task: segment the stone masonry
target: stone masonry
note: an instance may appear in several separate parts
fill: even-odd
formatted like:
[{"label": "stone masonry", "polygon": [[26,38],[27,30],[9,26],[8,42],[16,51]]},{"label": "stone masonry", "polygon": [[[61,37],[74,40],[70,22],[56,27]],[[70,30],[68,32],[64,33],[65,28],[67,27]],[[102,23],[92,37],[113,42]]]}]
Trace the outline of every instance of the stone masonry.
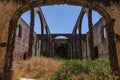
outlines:
[{"label": "stone masonry", "polygon": [[[86,13],[88,14],[88,18],[90,31],[90,39],[88,39],[92,42],[88,44],[92,47],[90,47],[90,52],[92,52],[94,51],[93,40],[92,28],[90,27],[92,26],[91,19],[91,10],[94,10],[100,13],[105,21],[105,25],[107,32],[108,45],[108,49],[110,64],[111,68],[113,72],[116,72],[120,70],[120,43],[119,39],[120,31],[119,25],[120,26],[120,5],[120,1],[118,0],[0,0],[0,38],[0,55],[1,53],[0,60],[0,79],[2,76],[4,80],[12,80],[12,73],[13,71],[11,70],[12,68],[13,55],[15,39],[15,31],[17,27],[17,22],[22,13],[23,13],[28,10],[31,10],[35,7],[41,6],[45,6],[59,4],[64,4],[80,6],[89,8],[86,12],[84,9],[81,13],[81,15],[80,22],[82,18],[82,14],[83,16],[85,12]],[[32,14],[35,14],[33,13],[32,12],[30,28],[34,26],[33,21],[34,23],[34,18]],[[48,45],[50,45],[50,36],[48,32],[47,38],[49,39],[48,41]],[[49,33],[49,31],[46,26],[44,21],[42,22],[44,22],[42,26],[44,28],[45,26],[47,30]],[[41,46],[43,46],[43,42],[42,44],[43,38],[41,41]],[[82,50],[82,48],[83,47],[79,46],[79,49]],[[92,53],[90,53],[91,57],[93,57],[94,58]],[[51,50],[48,48],[47,46],[47,50]],[[33,34],[31,32],[32,36],[33,38]],[[74,47],[74,52],[76,51]],[[75,37],[76,37],[75,33],[74,36]],[[74,37],[74,41],[76,42]],[[81,24],[81,21],[80,23],[77,24]],[[32,42],[34,43],[33,39]],[[77,44],[73,45],[76,46],[76,45]],[[30,50],[32,48],[31,46]],[[94,48],[97,49],[97,48],[98,47]],[[79,56],[79,58],[81,54],[80,54]],[[80,44],[81,46],[81,41]],[[80,53],[81,53],[81,51],[79,52]],[[29,45],[31,45],[30,43]],[[76,31],[76,28],[75,29]],[[96,51],[97,53],[97,50]],[[31,54],[30,55],[31,57]]]}]

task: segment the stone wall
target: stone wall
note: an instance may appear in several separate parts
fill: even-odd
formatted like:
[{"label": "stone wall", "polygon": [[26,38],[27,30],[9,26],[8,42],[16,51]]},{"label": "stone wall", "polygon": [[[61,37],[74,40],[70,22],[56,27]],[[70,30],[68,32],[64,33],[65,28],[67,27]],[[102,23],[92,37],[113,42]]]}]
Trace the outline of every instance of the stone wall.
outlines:
[{"label": "stone wall", "polygon": [[[94,49],[95,54],[96,56],[98,51],[98,57],[101,58],[108,58],[109,54],[108,53],[108,45],[107,32],[105,26],[106,28],[105,23],[105,21],[101,18],[93,27],[93,35]],[[89,53],[90,55],[89,49],[89,45],[88,47],[89,43],[88,41],[89,33],[88,31],[87,36],[87,53],[90,58],[90,56]]]},{"label": "stone wall", "polygon": [[[112,4],[112,6],[110,6],[110,7],[106,9],[109,13],[111,16],[111,17],[114,21],[114,29],[115,37],[116,45],[117,53],[118,57],[117,55],[118,59],[119,67],[120,65],[120,5],[116,4]],[[108,25],[108,27],[109,27],[109,26]]]},{"label": "stone wall", "polygon": [[108,57],[109,53],[108,55],[108,46],[107,33],[105,26],[105,22],[102,18],[94,25],[93,32],[94,45],[94,49],[96,46],[98,49],[98,53],[99,55],[97,56],[102,57]]},{"label": "stone wall", "polygon": [[0,78],[1,76],[2,70],[3,72],[5,58],[7,45],[8,39],[8,34],[10,21],[12,17],[14,12],[15,12],[16,8],[18,8],[18,6],[11,2],[6,4],[7,3],[2,3],[0,0],[0,56],[1,54],[0,59]]},{"label": "stone wall", "polygon": [[[16,30],[15,44],[15,46],[13,54],[13,59],[15,60],[19,60],[23,59],[23,57],[24,53],[28,53],[28,49],[29,37],[29,32],[30,28],[29,30],[29,25],[24,22],[22,18],[21,17],[18,21],[18,25],[17,23],[18,26],[21,25],[21,29],[18,30],[20,31]],[[18,36],[20,32],[21,32],[21,36]],[[18,27],[17,26],[17,28],[18,28]]]},{"label": "stone wall", "polygon": [[[28,49],[29,45],[28,47],[29,41],[29,37],[30,29],[28,24],[21,18],[18,20],[17,26],[18,24],[18,26],[16,30],[15,45],[14,52],[13,53],[13,57],[14,61],[19,60],[23,60],[28,52]],[[37,48],[36,50],[36,41],[37,35],[34,31],[33,33],[34,37],[34,41],[32,49],[33,51],[32,56],[35,56]],[[19,27],[20,27],[21,27],[20,29]],[[19,29],[18,31],[18,27]]]},{"label": "stone wall", "polygon": [[[120,43],[119,39],[120,31],[120,9],[120,1],[118,0],[109,0],[109,3],[108,0],[97,1],[93,0],[92,2],[87,0],[36,0],[28,0],[19,2],[21,1],[19,0],[0,0],[0,33],[0,55],[1,53],[0,60],[0,78],[2,73],[3,68],[6,70],[4,71],[9,74],[9,73],[8,73],[10,69],[11,71],[11,66],[12,58],[11,60],[12,51],[10,43],[10,39],[11,35],[12,32],[9,32],[10,29],[15,27],[16,26],[16,22],[22,13],[29,9],[30,9],[30,7],[42,6],[47,5],[45,6],[49,5],[62,4],[67,4],[81,6],[90,8],[95,10],[99,12],[104,18],[108,26],[109,24],[110,28],[112,24],[113,25],[114,31],[116,38],[115,36],[116,43],[116,47],[115,49],[114,40],[114,35],[109,33],[109,41],[111,41],[110,45],[109,46],[109,51],[111,51],[111,59],[110,61],[113,66],[115,66],[118,62],[119,64],[119,69],[120,67]],[[9,77],[9,75],[8,76],[6,75],[7,77],[3,80],[12,80]],[[112,23],[111,19],[115,20],[114,21],[114,24],[110,23],[111,21]],[[109,28],[110,32],[114,33],[113,32],[112,29]],[[3,65],[4,67],[4,62],[5,63],[6,67],[4,68]],[[116,48],[117,50],[117,58],[116,55]],[[112,63],[115,63],[116,61],[116,64],[115,65]],[[4,61],[5,61],[6,58],[6,64]],[[6,48],[8,48],[7,50],[6,52]],[[33,4],[34,2],[34,6]],[[8,43],[8,47],[7,45]],[[118,61],[117,59],[118,57]],[[8,77],[8,79],[7,78]]]}]

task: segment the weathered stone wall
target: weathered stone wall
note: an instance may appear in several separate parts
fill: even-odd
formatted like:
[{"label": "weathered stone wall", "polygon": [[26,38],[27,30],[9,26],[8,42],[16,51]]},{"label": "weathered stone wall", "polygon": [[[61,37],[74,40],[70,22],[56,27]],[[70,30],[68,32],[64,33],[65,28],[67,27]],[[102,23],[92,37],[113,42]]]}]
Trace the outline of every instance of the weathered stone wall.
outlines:
[{"label": "weathered stone wall", "polygon": [[37,40],[36,45],[36,52],[35,56],[40,56],[41,54],[41,40]]},{"label": "weathered stone wall", "polygon": [[105,30],[107,29],[105,27],[104,29],[105,23],[106,22],[102,19],[101,19],[94,25],[93,30],[93,35],[94,43],[94,47],[98,47],[98,51],[99,57],[108,57],[109,53],[108,55],[108,45],[107,34]]},{"label": "weathered stone wall", "polygon": [[[87,49],[87,45],[86,40],[82,40],[82,49],[83,59],[87,59],[88,58],[88,54],[86,53],[88,53]],[[87,37],[87,36],[86,35],[86,37]]]},{"label": "weathered stone wall", "polygon": [[28,25],[28,23],[27,25],[21,17],[18,21],[18,25],[21,25],[21,31],[20,29],[21,33],[21,36],[17,36],[18,32],[17,34],[17,30],[16,33],[15,42],[15,46],[13,54],[13,59],[16,60],[22,60],[23,58],[24,53],[28,53],[28,49],[29,37],[29,33],[30,29]]},{"label": "weathered stone wall", "polygon": [[[100,58],[104,58],[102,57],[107,58],[108,58],[109,54],[108,53],[108,46],[107,33],[108,32],[104,31],[104,28],[106,30],[105,26],[106,28],[105,23],[105,21],[101,18],[93,27],[93,35],[94,49],[95,47],[98,48],[98,57]],[[89,35],[89,31],[87,34],[87,52],[89,59],[90,57],[89,45],[88,47],[89,44],[88,39]],[[104,34],[104,32],[105,32],[105,33]],[[95,52],[95,54],[96,54],[96,53]]]},{"label": "weathered stone wall", "polygon": [[[40,6],[44,5],[57,4],[63,3],[75,5],[80,5],[82,6],[91,8],[96,10],[100,12],[106,20],[106,22],[108,21],[109,23],[109,19],[107,13],[111,15],[109,16],[115,21],[114,25],[114,29],[115,35],[117,35],[116,39],[114,40],[116,40],[116,44],[117,54],[119,66],[120,68],[120,44],[119,40],[120,30],[119,25],[120,27],[120,4],[119,6],[120,1],[118,0],[109,0],[109,3],[108,0],[104,0],[96,1],[98,0],[93,0],[93,2],[92,2],[88,0],[36,0],[38,1],[34,0],[27,0],[23,3],[18,4],[18,2],[20,2],[20,0],[18,1],[16,0],[0,0],[0,29],[0,54],[3,56],[0,56],[0,71],[1,69],[0,74],[3,68],[4,61],[6,52],[6,43],[8,43],[8,32],[10,25],[9,26],[10,21],[12,18],[13,17],[14,17],[13,21],[14,20],[16,21],[22,12],[27,11],[25,10],[30,9],[31,6],[37,6],[39,5]],[[17,13],[15,13],[17,8],[18,9],[20,10],[17,10]],[[8,63],[11,63],[9,61],[9,60],[8,58]],[[34,4],[32,5],[32,2],[34,2]],[[27,5],[27,1],[29,2]],[[11,79],[7,79],[5,80],[9,80]],[[113,48],[115,52],[115,50],[113,47],[112,50]],[[8,64],[8,66],[11,65],[9,64]],[[113,42],[112,44],[114,44]],[[23,2],[22,0],[21,1]],[[113,55],[113,52],[112,53]],[[113,61],[114,63],[114,60]]]},{"label": "weathered stone wall", "polygon": [[18,7],[19,6],[11,2],[7,3],[5,1],[3,4],[0,0],[0,76],[1,78],[1,73],[3,69],[4,62],[5,58],[6,50],[8,37],[9,25],[9,23],[13,15],[13,14]]},{"label": "weathered stone wall", "polygon": [[32,56],[36,56],[37,53],[35,52],[37,51],[36,46],[37,35],[34,31],[33,34],[34,39],[32,49],[33,51]]},{"label": "weathered stone wall", "polygon": [[[116,4],[112,4],[109,8],[106,8],[106,9],[109,13],[114,21],[114,30],[116,38],[115,40],[116,40],[117,56],[118,54],[117,58],[118,56],[119,67],[120,65],[120,5]],[[108,25],[108,27],[109,27],[109,26]]]},{"label": "weathered stone wall", "polygon": [[[14,52],[13,53],[13,57],[14,61],[23,60],[24,58],[24,54],[27,54],[28,52],[29,44],[28,46],[29,42],[30,28],[28,24],[21,18],[18,20],[18,25],[21,25],[21,36],[16,36],[20,34],[16,33],[19,31],[16,31],[15,44]],[[33,50],[32,56],[35,56],[36,52],[36,50],[37,50],[35,46],[36,46],[36,36],[37,36],[35,32],[33,32],[34,40],[34,41],[32,48],[32,52]],[[39,53],[38,50],[37,52]]]}]

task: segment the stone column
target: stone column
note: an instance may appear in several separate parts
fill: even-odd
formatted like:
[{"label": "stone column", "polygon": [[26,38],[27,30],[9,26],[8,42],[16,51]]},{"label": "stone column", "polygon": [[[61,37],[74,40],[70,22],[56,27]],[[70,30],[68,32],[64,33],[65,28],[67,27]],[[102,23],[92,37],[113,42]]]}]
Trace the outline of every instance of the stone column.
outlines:
[{"label": "stone column", "polygon": [[[79,59],[83,60],[81,59],[83,59],[82,46],[83,48],[82,43],[82,36],[81,31],[81,27],[80,25],[78,29],[79,29],[79,33],[78,37],[79,35],[78,41],[79,39],[79,49],[78,47],[79,50],[78,55]],[[81,25],[81,23],[79,24]]]},{"label": "stone column", "polygon": [[118,73],[119,69],[118,60],[117,54],[115,40],[114,33],[113,24],[114,26],[114,22],[115,21],[111,20],[111,24],[107,24],[108,38],[108,46],[109,56],[110,62],[110,66],[113,72],[115,72],[116,75],[118,75],[119,71]]},{"label": "stone column", "polygon": [[[14,44],[13,46],[14,38],[13,36],[15,28],[13,27],[15,27],[12,23],[11,25],[12,20],[11,22],[12,16],[13,16],[15,12],[18,7],[19,6],[15,5],[16,4],[12,2],[8,2],[4,0],[5,1],[1,0],[3,1],[0,0],[0,55],[1,53],[0,60],[0,80],[10,80],[12,79],[11,75],[12,77],[12,71],[13,73],[12,68],[12,59],[13,61],[12,53],[14,49]],[[13,22],[16,23],[18,22]],[[17,28],[17,25],[16,26]]]},{"label": "stone column", "polygon": [[89,39],[88,37],[89,41],[89,44],[90,56],[92,60],[96,59],[94,57],[94,45],[93,38],[93,34],[92,21],[92,10],[89,9],[88,16],[88,20],[89,32]]},{"label": "stone column", "polygon": [[27,57],[28,59],[32,57],[32,53],[33,53],[32,49],[34,41],[33,30],[34,32],[34,9],[32,7],[31,12],[31,17],[30,28],[29,41],[28,56],[27,54]]}]

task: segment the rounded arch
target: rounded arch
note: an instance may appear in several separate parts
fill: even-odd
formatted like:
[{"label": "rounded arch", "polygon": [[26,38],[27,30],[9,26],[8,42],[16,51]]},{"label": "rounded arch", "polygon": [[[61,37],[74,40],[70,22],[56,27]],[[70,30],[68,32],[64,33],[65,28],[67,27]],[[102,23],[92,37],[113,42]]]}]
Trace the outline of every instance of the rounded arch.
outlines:
[{"label": "rounded arch", "polygon": [[[64,4],[73,5],[85,7],[89,7],[89,8],[94,10],[100,13],[105,19],[107,23],[110,23],[111,21],[110,15],[109,14],[105,9],[98,5],[97,5],[94,3],[87,1],[75,0],[77,1],[62,1],[64,0],[56,1],[48,1],[44,2],[47,4],[42,3],[42,1],[38,0],[37,1],[31,0],[27,2],[26,5],[22,5],[20,8],[16,10],[14,17],[13,15],[13,20],[15,20],[16,21],[19,17],[21,14],[22,13],[30,9],[31,7],[30,6],[34,7],[41,6],[53,5],[58,4]],[[34,3],[34,5],[31,4]]]},{"label": "rounded arch", "polygon": [[70,39],[70,37],[66,35],[57,35],[52,38],[54,39]]},{"label": "rounded arch", "polygon": [[55,37],[53,38],[55,39],[70,39],[66,36],[57,36]]},{"label": "rounded arch", "polygon": [[60,44],[66,44],[69,45],[67,47],[68,49],[67,54],[67,58],[71,58],[71,44],[67,37],[64,37],[67,39],[54,39],[51,43],[50,50],[51,48],[51,56],[55,56],[56,52],[56,48],[55,50],[56,47],[57,49],[56,44],[59,44],[58,46],[59,48]]},{"label": "rounded arch", "polygon": [[[21,14],[22,13],[26,11],[27,10],[28,10],[33,7],[40,6],[52,5],[59,4],[64,4],[62,3],[70,5],[75,5],[79,6],[88,7],[92,9],[97,11],[98,12],[105,18],[106,24],[107,25],[109,25],[111,22],[111,18],[109,14],[105,9],[100,6],[95,4],[96,3],[92,3],[88,1],[82,1],[78,0],[74,1],[64,1],[62,0],[58,2],[59,1],[45,1],[46,4],[42,3],[44,2],[38,1],[30,0],[32,1],[27,2],[26,5],[23,5],[18,9],[16,11],[14,14],[14,15],[11,20],[10,23],[11,27],[10,25],[9,32],[11,32],[11,34],[9,34],[9,39],[12,40],[12,36],[11,38],[14,29],[16,25],[16,21],[17,21]],[[85,13],[83,10],[83,15]],[[31,4],[34,3],[34,5]]]},{"label": "rounded arch", "polygon": [[[13,46],[12,48],[11,45],[14,44],[14,39],[13,41],[11,40],[15,38],[11,36],[15,35],[14,34],[15,29],[17,24],[17,20],[18,20],[21,14],[27,10],[28,10],[33,7],[42,6],[50,5],[59,4],[77,5],[78,6],[89,7],[91,9],[95,10],[101,14],[105,20],[107,26],[110,26],[107,29],[108,33],[109,47],[109,52],[112,52],[108,55],[110,55],[110,60],[113,72],[114,71],[115,71],[119,69],[118,64],[114,64],[117,63],[118,63],[116,51],[116,50],[115,46],[116,47],[114,39],[113,23],[113,22],[108,12],[103,8],[95,3],[92,2],[87,0],[31,0],[27,2],[25,3],[27,4],[21,5],[22,6],[18,9],[17,9],[12,18],[10,22],[9,30],[8,41],[7,50],[5,64],[4,71],[11,71],[9,70],[13,67],[11,66],[12,64],[12,59],[8,59],[12,56],[12,52],[13,50],[11,49],[15,47]],[[115,59],[111,56],[115,56],[116,57]],[[7,76],[6,74],[5,76]]]}]

